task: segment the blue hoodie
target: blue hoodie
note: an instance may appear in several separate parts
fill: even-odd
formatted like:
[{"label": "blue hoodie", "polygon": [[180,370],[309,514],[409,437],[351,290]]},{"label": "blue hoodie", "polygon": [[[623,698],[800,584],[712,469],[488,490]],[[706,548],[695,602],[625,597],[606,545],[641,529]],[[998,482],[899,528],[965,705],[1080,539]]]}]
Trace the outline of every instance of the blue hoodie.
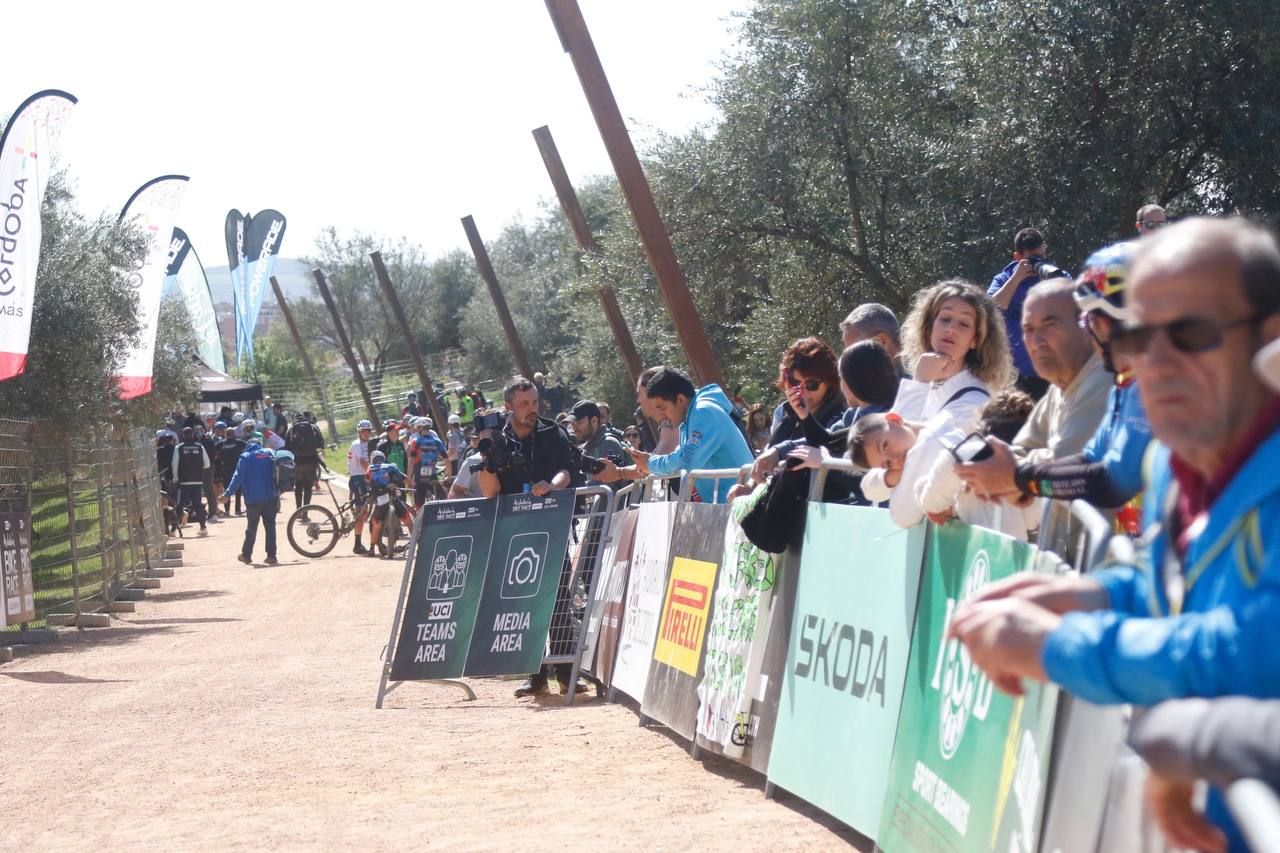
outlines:
[{"label": "blue hoodie", "polygon": [[[1280,434],[1279,430],[1264,441],[1211,505],[1204,529],[1191,541],[1179,570],[1185,590],[1182,608],[1174,613],[1166,592],[1164,572],[1169,555],[1168,534],[1160,525],[1173,480],[1167,447],[1152,446],[1148,489],[1144,505],[1146,529],[1155,533],[1137,565],[1109,567],[1092,575],[1108,592],[1111,610],[1067,613],[1046,641],[1041,658],[1048,678],[1089,702],[1151,705],[1170,698],[1240,695],[1265,698],[1280,698],[1280,656],[1275,654],[1276,625],[1280,623],[1280,491]],[[1211,791],[1206,812],[1210,820],[1228,832],[1232,850],[1246,849],[1217,789]]]},{"label": "blue hoodie", "polygon": [[[697,390],[679,430],[680,445],[673,453],[650,457],[648,465],[650,473],[661,476],[670,476],[682,471],[713,469],[737,469],[752,462],[753,455],[743,435],[731,418],[732,406],[727,396],[717,384],[710,384]],[[735,480],[720,480],[716,489],[717,501],[724,501]],[[696,499],[707,499],[695,486]]]},{"label": "blue hoodie", "polygon": [[232,495],[241,490],[246,504],[274,501],[278,496],[275,474],[275,455],[272,450],[264,448],[255,440],[250,442],[239,458],[233,475],[225,490],[225,494]]}]

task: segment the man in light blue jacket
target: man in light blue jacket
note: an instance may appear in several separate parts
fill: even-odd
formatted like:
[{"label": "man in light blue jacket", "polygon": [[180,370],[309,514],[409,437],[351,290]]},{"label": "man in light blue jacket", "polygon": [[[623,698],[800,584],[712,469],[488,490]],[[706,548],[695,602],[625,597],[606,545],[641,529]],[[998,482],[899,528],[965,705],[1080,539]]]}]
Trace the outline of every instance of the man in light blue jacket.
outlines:
[{"label": "man in light blue jacket", "polygon": [[[656,372],[646,386],[645,393],[659,417],[669,421],[679,429],[679,447],[666,455],[651,455],[638,451],[631,452],[640,473],[669,476],[685,471],[704,469],[736,469],[753,462],[753,456],[744,436],[731,417],[732,403],[719,385],[712,384],[696,389],[689,377],[676,369],[665,367]],[[726,479],[715,484],[693,483],[694,500],[710,500],[714,491],[716,501],[723,502],[736,480]]]},{"label": "man in light blue jacket", "polygon": [[[1280,246],[1272,234],[1242,220],[1192,219],[1164,230],[1138,245],[1131,269],[1130,319],[1112,333],[1112,352],[1131,360],[1157,446],[1149,452],[1145,529],[1137,564],[1112,566],[1086,577],[1055,579],[1023,574],[991,587],[958,609],[949,629],[997,686],[1017,694],[1022,678],[1050,680],[1091,702],[1148,705],[1172,698],[1236,695],[1280,698],[1280,657],[1275,651],[1280,615],[1280,407],[1280,401],[1250,369],[1255,352],[1280,336]],[[1193,812],[1190,784],[1152,779],[1147,794],[1157,820],[1175,845],[1203,849],[1245,849],[1217,791],[1211,793],[1205,817]]]}]

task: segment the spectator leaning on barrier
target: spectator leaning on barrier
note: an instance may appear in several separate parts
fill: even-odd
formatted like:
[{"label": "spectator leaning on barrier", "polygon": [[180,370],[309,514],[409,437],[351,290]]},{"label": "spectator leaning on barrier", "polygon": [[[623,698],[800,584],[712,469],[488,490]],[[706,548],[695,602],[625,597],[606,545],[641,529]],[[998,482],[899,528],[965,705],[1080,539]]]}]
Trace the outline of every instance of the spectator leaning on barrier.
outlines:
[{"label": "spectator leaning on barrier", "polygon": [[1044,282],[1029,294],[1023,306],[1022,334],[1037,374],[1050,383],[1050,390],[1040,400],[1011,445],[995,439],[987,441],[993,452],[987,460],[960,465],[956,472],[977,495],[1018,501],[1024,497],[1015,480],[1017,462],[1042,463],[1074,456],[1082,452],[1102,422],[1113,381],[1087,332],[1081,328],[1074,298],[1075,285],[1066,279]]},{"label": "spectator leaning on barrier", "polygon": [[[679,446],[679,434],[677,428],[658,413],[654,401],[649,399],[646,389],[652,378],[665,368],[661,366],[654,366],[642,371],[636,382],[637,409],[635,415],[636,422],[641,434],[641,450],[649,453],[660,454],[670,453]],[[658,434],[654,435],[650,426],[650,422],[657,424]]]},{"label": "spectator leaning on barrier", "polygon": [[[697,469],[736,469],[752,462],[753,457],[744,437],[730,416],[731,403],[719,385],[711,384],[696,390],[689,377],[676,369],[663,367],[646,383],[645,392],[657,415],[678,427],[679,444],[675,450],[663,455],[653,455],[634,450],[635,467],[615,469],[630,480],[648,474],[664,476]],[[721,480],[716,487],[717,500],[725,501],[733,480]],[[704,500],[711,496],[703,494],[694,484],[694,500]]]},{"label": "spectator leaning on barrier", "polygon": [[193,508],[199,527],[199,536],[207,536],[206,517],[202,494],[205,469],[209,468],[211,463],[203,447],[196,439],[194,427],[182,427],[182,443],[174,448],[171,467],[178,487],[178,501],[174,511],[180,513],[186,508]]},{"label": "spectator leaning on barrier", "polygon": [[1017,386],[1037,400],[1048,391],[1048,382],[1036,374],[1031,360],[1023,343],[1021,326],[1022,322],[1023,304],[1029,292],[1044,279],[1070,276],[1066,272],[1047,262],[1049,248],[1041,232],[1034,228],[1024,228],[1015,235],[1013,260],[993,278],[987,292],[992,297],[1003,313],[1004,323],[1014,367],[1017,372]]},{"label": "spectator leaning on barrier", "polygon": [[[1084,578],[1056,578],[1025,573],[994,585],[958,609],[948,631],[967,645],[973,661],[1002,689],[1016,694],[1021,678],[1049,679],[1090,702],[1147,705],[1176,697],[1237,695],[1280,697],[1280,659],[1273,653],[1275,625],[1280,618],[1280,487],[1280,399],[1250,370],[1253,355],[1280,335],[1280,246],[1273,235],[1242,220],[1192,219],[1143,240],[1135,250],[1127,298],[1130,319],[1112,332],[1113,352],[1131,361],[1158,446],[1150,452],[1144,556],[1140,566],[1113,565]],[[1147,792],[1163,824],[1187,826],[1201,820],[1192,811],[1190,786],[1156,778]],[[1243,849],[1218,793],[1211,793],[1207,816]]]},{"label": "spectator leaning on barrier", "polygon": [[[519,377],[506,386],[504,397],[510,414],[490,444],[480,443],[485,465],[477,473],[484,496],[491,497],[529,492],[537,496],[569,488],[572,482],[573,456],[567,433],[551,420],[539,416],[539,387],[524,377]],[[547,693],[550,668],[545,665],[514,692],[517,697],[540,695]],[[572,668],[569,664],[556,664],[555,669],[562,696],[568,693]],[[560,574],[557,600],[568,600],[567,586],[572,573],[567,558]],[[575,692],[585,692],[586,686],[580,682],[574,685]],[[552,641],[552,654],[565,652]]]},{"label": "spectator leaning on barrier", "polygon": [[279,505],[274,452],[262,446],[262,434],[254,433],[248,440],[245,451],[240,456],[233,475],[227,487],[228,494],[244,494],[247,516],[247,525],[242,548],[237,558],[244,564],[252,563],[252,553],[256,540],[259,524],[263,526],[267,565],[277,565],[277,558],[275,521]]},{"label": "spectator leaning on barrier", "polygon": [[[1125,363],[1117,364],[1110,347],[1111,329],[1125,318],[1123,296],[1128,277],[1129,258],[1133,243],[1120,243],[1099,250],[1089,257],[1076,283],[1074,298],[1083,315],[1082,322],[1101,352],[1104,367],[1115,376],[1100,427],[1081,453],[1045,462],[1020,460],[1015,473],[1016,486],[1026,495],[1065,500],[1081,498],[1101,509],[1117,509],[1130,501],[1142,490],[1142,462],[1151,437],[1146,415],[1133,375]],[[1126,513],[1126,528],[1136,536],[1135,512]]]},{"label": "spectator leaning on barrier", "polygon": [[[594,401],[580,400],[572,408],[569,414],[571,428],[575,438],[580,443],[582,456],[597,459],[606,459],[619,467],[629,465],[631,461],[631,456],[618,438],[604,423],[600,408]],[[593,485],[603,482],[594,475],[587,473],[584,465],[584,472],[588,477],[588,482]]]}]

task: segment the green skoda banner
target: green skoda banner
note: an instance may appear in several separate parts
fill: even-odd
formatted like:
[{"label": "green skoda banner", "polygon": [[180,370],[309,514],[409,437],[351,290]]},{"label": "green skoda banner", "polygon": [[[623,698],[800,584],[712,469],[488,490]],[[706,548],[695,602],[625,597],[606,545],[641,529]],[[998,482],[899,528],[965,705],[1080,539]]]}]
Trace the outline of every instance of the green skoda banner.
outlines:
[{"label": "green skoda banner", "polygon": [[956,608],[989,583],[1036,565],[1036,551],[1026,544],[992,532],[952,523],[934,530],[927,549],[899,727],[877,843],[886,852],[943,850],[1033,853],[1037,847],[1057,699],[1057,689],[1024,681],[1025,695],[1016,699],[998,691],[973,663],[962,645],[944,636]]},{"label": "green skoda banner", "polygon": [[869,837],[876,837],[909,659],[908,653],[920,577],[925,526],[901,529],[885,510],[823,503],[809,503],[789,645],[768,770],[768,780],[810,802]]},{"label": "green skoda banner", "polygon": [[498,501],[481,499],[427,504],[390,676],[393,681],[454,678],[462,676],[488,563]]},{"label": "green skoda banner", "polygon": [[557,592],[566,562],[567,543],[574,505],[574,491],[561,491],[538,497],[528,493],[501,497],[484,587],[465,669],[466,676],[482,676],[531,673],[541,666]]}]

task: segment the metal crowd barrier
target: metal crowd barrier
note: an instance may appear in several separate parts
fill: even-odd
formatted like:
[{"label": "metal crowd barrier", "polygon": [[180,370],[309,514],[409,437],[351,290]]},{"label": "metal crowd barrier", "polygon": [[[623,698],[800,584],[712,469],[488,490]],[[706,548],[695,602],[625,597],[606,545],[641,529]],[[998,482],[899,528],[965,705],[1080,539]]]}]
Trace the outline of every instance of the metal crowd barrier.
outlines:
[{"label": "metal crowd barrier", "polygon": [[606,486],[588,486],[576,489],[576,504],[570,528],[566,565],[561,573],[548,636],[548,648],[543,660],[544,664],[572,664],[567,704],[572,706],[581,665],[581,657],[598,579],[602,575],[600,563],[617,503],[617,492]]},{"label": "metal crowd barrier", "polygon": [[1036,543],[1041,550],[1055,552],[1074,570],[1085,573],[1107,562],[1109,557],[1122,561],[1133,554],[1127,537],[1114,537],[1111,524],[1103,514],[1084,501],[1076,500],[1068,502],[1048,500],[1046,506]]},{"label": "metal crowd barrier", "polygon": [[709,501],[705,503],[718,503],[718,492],[719,481],[731,479],[739,483],[745,471],[749,473],[751,466],[747,465],[740,468],[716,469],[700,469],[687,472],[681,484],[679,495],[679,502],[684,503],[692,500],[693,482],[698,481],[711,481],[713,485]]},{"label": "metal crowd barrier", "polygon": [[1270,786],[1258,779],[1240,779],[1226,788],[1225,797],[1229,810],[1239,826],[1251,849],[1260,851],[1274,850],[1280,838],[1280,798]]}]

